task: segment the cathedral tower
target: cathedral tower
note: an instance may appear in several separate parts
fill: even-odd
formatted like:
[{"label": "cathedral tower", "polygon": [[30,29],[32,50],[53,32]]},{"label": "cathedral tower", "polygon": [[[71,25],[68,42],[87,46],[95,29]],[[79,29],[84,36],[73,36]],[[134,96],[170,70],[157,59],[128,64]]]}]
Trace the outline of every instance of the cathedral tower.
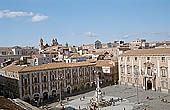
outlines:
[{"label": "cathedral tower", "polygon": [[57,39],[55,38],[51,40],[51,46],[57,46],[58,44]]},{"label": "cathedral tower", "polygon": [[39,51],[43,50],[44,48],[43,41],[42,37],[39,41]]}]

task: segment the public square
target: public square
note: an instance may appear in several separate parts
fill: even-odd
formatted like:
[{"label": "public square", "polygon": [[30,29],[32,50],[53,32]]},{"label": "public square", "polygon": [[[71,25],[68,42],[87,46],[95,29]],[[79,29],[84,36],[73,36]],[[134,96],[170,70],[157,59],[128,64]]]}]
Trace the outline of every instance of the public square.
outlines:
[{"label": "public square", "polygon": [[[170,102],[169,104],[170,98],[170,94],[166,93],[158,92],[150,90],[145,91],[145,90],[140,88],[138,89],[139,97],[139,104],[137,104],[137,91],[136,87],[120,85],[116,85],[111,86],[108,86],[104,88],[102,88],[102,91],[105,92],[105,95],[108,96],[120,97],[127,100],[129,102],[115,109],[118,110],[124,110],[125,107],[125,110],[131,110],[131,105],[132,107],[133,105],[132,110],[170,110]],[[87,97],[88,100],[88,97],[93,97],[95,93],[95,91],[92,91],[84,94],[82,94],[75,96],[69,97],[70,102],[63,101],[65,102],[65,106],[72,105],[72,107],[76,105],[84,106],[80,100],[83,96]],[[60,104],[57,102],[55,103],[49,104],[48,107],[51,110],[57,110],[56,107]],[[166,101],[162,101],[162,99],[166,99]]]}]

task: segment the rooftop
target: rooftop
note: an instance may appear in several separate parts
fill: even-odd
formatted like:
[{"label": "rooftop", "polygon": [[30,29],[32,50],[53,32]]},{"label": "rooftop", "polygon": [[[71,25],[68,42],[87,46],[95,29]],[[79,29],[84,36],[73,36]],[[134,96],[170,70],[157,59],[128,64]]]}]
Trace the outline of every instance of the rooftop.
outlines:
[{"label": "rooftop", "polygon": [[97,60],[96,62],[96,66],[104,66],[113,67],[114,65],[114,61],[110,60]]},{"label": "rooftop", "polygon": [[24,66],[18,66],[14,64],[12,64],[3,68],[2,69],[2,70],[12,72],[18,72],[25,68]]},{"label": "rooftop", "polygon": [[70,58],[81,58],[86,56],[84,56],[80,55],[77,53],[73,54],[72,55]]},{"label": "rooftop", "polygon": [[153,49],[144,49],[130,50],[125,52],[124,54],[120,55],[121,56],[131,56],[146,55],[152,55],[150,56],[155,55],[161,56],[162,55],[163,56],[170,55],[170,48],[155,48]]},{"label": "rooftop", "polygon": [[86,66],[95,65],[95,63],[85,62],[78,62],[74,63],[53,63],[47,64],[36,66],[32,66],[26,67],[19,72],[24,72],[35,71],[48,70],[60,68],[73,67],[77,67]]},{"label": "rooftop", "polygon": [[2,96],[0,96],[0,110],[25,110],[25,109],[17,105],[8,99],[7,99]]},{"label": "rooftop", "polygon": [[6,71],[17,72],[21,73],[24,72],[39,71],[45,70],[49,70],[61,68],[75,67],[88,66],[96,65],[96,63],[84,62],[78,62],[74,63],[53,63],[45,64],[37,66],[18,66],[14,64],[8,66],[2,69],[2,70]]}]

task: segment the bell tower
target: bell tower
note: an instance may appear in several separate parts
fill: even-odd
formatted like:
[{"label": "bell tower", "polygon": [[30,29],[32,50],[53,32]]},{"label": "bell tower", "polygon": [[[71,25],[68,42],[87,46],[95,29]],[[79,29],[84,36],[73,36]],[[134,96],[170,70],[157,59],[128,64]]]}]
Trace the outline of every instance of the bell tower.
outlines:
[{"label": "bell tower", "polygon": [[58,44],[58,42],[56,38],[55,38],[51,40],[51,46],[57,46]]},{"label": "bell tower", "polygon": [[43,41],[42,37],[39,41],[39,51],[43,50],[44,48]]}]

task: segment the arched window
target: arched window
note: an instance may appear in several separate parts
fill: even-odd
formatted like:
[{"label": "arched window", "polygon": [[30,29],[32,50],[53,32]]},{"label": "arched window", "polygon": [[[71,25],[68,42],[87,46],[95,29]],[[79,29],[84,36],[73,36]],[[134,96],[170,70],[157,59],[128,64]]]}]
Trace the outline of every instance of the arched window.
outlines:
[{"label": "arched window", "polygon": [[152,76],[151,71],[151,67],[147,67],[147,74]]},{"label": "arched window", "polygon": [[47,82],[47,78],[44,74],[44,82]]},{"label": "arched window", "polygon": [[38,83],[37,77],[34,77],[34,83]]},{"label": "arched window", "polygon": [[167,75],[166,74],[166,70],[167,69],[163,68],[161,70],[162,77],[166,77]]},{"label": "arched window", "polygon": [[130,74],[131,72],[131,68],[128,64],[127,69],[127,73]]}]

